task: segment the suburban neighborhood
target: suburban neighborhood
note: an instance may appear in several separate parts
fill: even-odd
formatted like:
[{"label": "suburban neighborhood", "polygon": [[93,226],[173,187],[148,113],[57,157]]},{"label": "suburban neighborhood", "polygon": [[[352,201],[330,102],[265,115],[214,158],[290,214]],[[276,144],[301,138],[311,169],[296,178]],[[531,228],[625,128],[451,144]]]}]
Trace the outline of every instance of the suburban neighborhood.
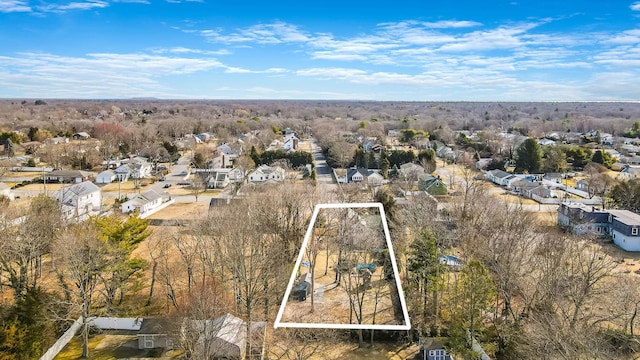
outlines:
[{"label": "suburban neighborhood", "polygon": [[[631,359],[637,354],[636,314],[640,296],[637,285],[640,274],[640,119],[640,105],[634,104],[464,103],[370,104],[257,101],[242,103],[227,102],[77,101],[36,106],[33,101],[0,101],[0,192],[3,247],[0,264],[3,319],[0,338],[4,343],[17,330],[22,340],[0,350],[1,355],[24,351],[30,341],[35,344],[29,356],[42,359],[103,358],[302,359],[339,358],[484,359],[545,358],[594,356]],[[360,207],[318,213],[312,225],[311,218],[317,204],[381,204],[385,212]],[[327,328],[273,327],[281,304],[284,323],[327,324]],[[408,331],[377,329],[383,326],[411,325]],[[42,119],[62,107],[56,122]],[[9,121],[18,114],[25,119],[18,123]],[[21,314],[25,305],[38,308]],[[557,336],[552,342],[539,334]],[[384,240],[388,231],[392,250]],[[303,248],[305,233],[311,240]],[[548,117],[541,126],[540,113]]]}]

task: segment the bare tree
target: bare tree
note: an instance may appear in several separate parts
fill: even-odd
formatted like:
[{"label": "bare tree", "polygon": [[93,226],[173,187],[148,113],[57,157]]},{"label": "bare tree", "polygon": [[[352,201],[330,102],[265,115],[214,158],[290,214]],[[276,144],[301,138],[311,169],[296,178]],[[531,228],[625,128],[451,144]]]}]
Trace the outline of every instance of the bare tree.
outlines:
[{"label": "bare tree", "polygon": [[88,343],[90,319],[98,291],[97,287],[100,273],[108,264],[106,260],[106,248],[104,243],[100,240],[98,230],[90,223],[70,225],[56,241],[53,254],[57,262],[56,271],[61,288],[68,302],[69,316],[81,316],[81,333],[83,338],[82,357],[89,357]]}]

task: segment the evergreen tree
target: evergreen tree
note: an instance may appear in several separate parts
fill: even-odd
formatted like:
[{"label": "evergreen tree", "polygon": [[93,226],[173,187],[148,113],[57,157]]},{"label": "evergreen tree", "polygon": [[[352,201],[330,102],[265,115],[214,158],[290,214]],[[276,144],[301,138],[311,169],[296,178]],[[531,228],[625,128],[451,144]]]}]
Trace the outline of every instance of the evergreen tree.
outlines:
[{"label": "evergreen tree", "polygon": [[610,155],[608,153],[601,150],[596,150],[592,157],[593,162],[601,164],[608,168],[611,168],[612,163],[612,159]]},{"label": "evergreen tree", "polygon": [[390,162],[387,153],[383,151],[380,155],[380,167],[382,176],[386,179],[388,178],[389,174]]},{"label": "evergreen tree", "polygon": [[516,161],[516,171],[520,172],[539,173],[542,169],[542,163],[543,153],[540,146],[534,138],[528,138],[517,148],[516,152],[517,156]]},{"label": "evergreen tree", "polygon": [[429,310],[427,305],[429,292],[433,294],[433,310],[431,311],[434,321],[437,317],[438,302],[437,297],[438,286],[440,282],[440,275],[444,273],[446,269],[440,260],[440,257],[434,234],[424,229],[419,235],[410,245],[409,257],[407,266],[410,277],[414,282],[422,300],[422,317],[423,323],[426,323]]}]

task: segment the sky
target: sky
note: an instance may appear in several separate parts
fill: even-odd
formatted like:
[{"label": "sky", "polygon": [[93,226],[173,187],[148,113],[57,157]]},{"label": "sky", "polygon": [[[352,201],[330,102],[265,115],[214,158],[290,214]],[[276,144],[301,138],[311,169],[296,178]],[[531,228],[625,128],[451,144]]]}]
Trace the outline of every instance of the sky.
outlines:
[{"label": "sky", "polygon": [[0,0],[0,98],[44,98],[119,99],[150,97],[165,99],[293,99],[430,101],[640,101],[640,1],[601,0],[483,0],[401,0],[383,1],[341,0],[304,1],[168,0]]}]

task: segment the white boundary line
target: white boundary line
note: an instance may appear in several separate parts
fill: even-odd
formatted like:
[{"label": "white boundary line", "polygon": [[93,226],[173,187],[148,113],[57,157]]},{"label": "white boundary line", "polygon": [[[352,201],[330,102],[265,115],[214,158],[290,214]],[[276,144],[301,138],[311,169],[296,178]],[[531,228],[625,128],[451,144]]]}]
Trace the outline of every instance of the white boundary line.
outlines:
[{"label": "white boundary line", "polygon": [[[396,262],[385,213],[382,203],[333,203],[331,204],[320,204],[316,205],[307,230],[297,259],[294,267],[274,324],[274,328],[284,327],[291,328],[317,328],[340,329],[361,329],[384,330],[410,330],[411,324]],[[397,289],[402,308],[405,324],[401,325],[351,324],[298,323],[293,323],[281,322],[284,310],[289,298],[297,272],[303,259],[306,248],[313,232],[314,226],[320,209],[359,208],[369,208],[371,207],[379,209],[384,232],[392,266],[394,273]]]}]

